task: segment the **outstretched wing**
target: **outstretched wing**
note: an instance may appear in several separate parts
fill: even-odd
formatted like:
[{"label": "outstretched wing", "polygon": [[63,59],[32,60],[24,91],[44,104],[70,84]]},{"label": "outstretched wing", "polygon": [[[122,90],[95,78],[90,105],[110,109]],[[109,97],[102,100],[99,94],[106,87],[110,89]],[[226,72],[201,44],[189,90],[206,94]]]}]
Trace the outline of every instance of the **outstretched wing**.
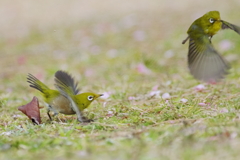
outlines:
[{"label": "outstretched wing", "polygon": [[36,77],[29,73],[27,77],[27,82],[31,84],[29,86],[38,90],[46,95],[48,93],[46,91],[50,90],[46,85],[36,78]]},{"label": "outstretched wing", "polygon": [[240,27],[235,25],[222,20],[221,19],[222,23],[222,29],[231,29],[238,33],[239,35],[240,33]]},{"label": "outstretched wing", "polygon": [[63,91],[69,94],[76,95],[78,94],[79,90],[77,84],[74,80],[71,75],[70,76],[67,72],[61,71],[57,71],[55,74],[55,80],[56,84],[55,85],[58,90],[62,93],[62,91]]},{"label": "outstretched wing", "polygon": [[189,45],[188,60],[188,64],[190,71],[191,74],[197,79],[207,82],[214,82],[218,81],[223,78],[229,72],[227,71],[230,67],[226,60],[215,50],[211,43],[208,36],[202,36],[195,39],[190,38]]},{"label": "outstretched wing", "polygon": [[55,85],[56,87],[63,96],[64,96],[70,101],[72,109],[76,112],[78,119],[78,121],[83,122],[85,122],[86,121],[82,115],[81,111],[80,111],[79,107],[76,102],[75,96],[79,91],[77,87],[77,83],[75,83],[73,78],[67,73],[63,71],[57,71],[55,74]]}]

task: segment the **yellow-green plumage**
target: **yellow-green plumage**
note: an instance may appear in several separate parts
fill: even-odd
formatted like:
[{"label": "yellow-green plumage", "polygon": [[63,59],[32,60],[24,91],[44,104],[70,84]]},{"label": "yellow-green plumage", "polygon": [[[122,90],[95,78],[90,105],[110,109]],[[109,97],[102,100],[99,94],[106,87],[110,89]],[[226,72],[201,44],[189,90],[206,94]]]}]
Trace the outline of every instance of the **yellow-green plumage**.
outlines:
[{"label": "yellow-green plumage", "polygon": [[[47,105],[48,113],[49,118],[51,119],[50,113],[48,112],[53,111],[55,116],[59,113],[66,114],[66,115],[77,114],[78,118],[79,121],[84,122],[89,121],[89,120],[82,116],[82,111],[90,105],[92,101],[101,96],[101,94],[89,93],[84,93],[78,94],[79,91],[77,87],[77,83],[75,83],[74,79],[67,73],[63,71],[57,71],[55,75],[55,80],[57,81],[56,86],[60,84],[65,84],[61,86],[61,89],[58,87],[56,88],[61,90],[54,90],[53,90],[48,87],[31,74],[28,75],[27,80],[30,84],[30,87],[34,88],[40,91]],[[89,96],[93,96],[94,98],[89,100]]]},{"label": "yellow-green plumage", "polygon": [[77,85],[70,85],[75,83],[69,83],[69,78],[66,74],[68,73],[61,71],[57,71],[55,74],[55,84],[56,88],[60,91],[60,93],[66,97],[68,97],[72,99],[76,104],[77,106],[80,110],[81,111],[88,107],[91,103],[92,101],[101,96],[103,95],[101,94],[97,94],[88,92],[86,93],[77,94]]},{"label": "yellow-green plumage", "polygon": [[194,21],[187,31],[188,37],[182,42],[183,44],[189,39],[188,63],[189,68],[192,75],[197,79],[202,80],[208,82],[215,82],[223,78],[227,74],[230,67],[228,63],[215,49],[212,45],[211,40],[212,36],[216,34],[219,30],[224,29],[231,29],[240,34],[240,28],[237,26],[229,23],[225,21],[221,20],[220,15],[218,11],[211,11]]},{"label": "yellow-green plumage", "polygon": [[43,97],[45,102],[47,103],[51,103],[52,100],[56,97],[60,95],[60,92],[56,90],[53,90],[48,87],[35,77],[31,74],[28,74],[27,80],[29,81],[26,81],[30,83],[30,87],[34,88],[40,91],[42,96]]}]

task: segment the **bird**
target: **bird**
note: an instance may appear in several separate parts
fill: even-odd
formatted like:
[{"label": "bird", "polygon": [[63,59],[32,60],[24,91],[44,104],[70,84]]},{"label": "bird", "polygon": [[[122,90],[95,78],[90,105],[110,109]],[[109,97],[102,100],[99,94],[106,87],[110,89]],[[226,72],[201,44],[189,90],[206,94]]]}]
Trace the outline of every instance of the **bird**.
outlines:
[{"label": "bird", "polygon": [[195,78],[202,81],[210,83],[215,83],[221,80],[227,75],[230,68],[230,64],[222,57],[214,47],[211,42],[212,38],[218,31],[226,29],[230,29],[234,31],[240,35],[240,27],[236,25],[232,24],[221,19],[219,11],[209,11],[201,17],[197,19],[192,23],[187,32],[188,35],[187,38],[182,41],[182,44],[185,44],[189,39],[188,60],[188,65],[190,72],[193,76]]},{"label": "bird", "polygon": [[65,71],[58,70],[55,74],[55,81],[57,81],[58,82],[54,85],[57,86],[57,90],[50,89],[49,87],[36,78],[36,77],[29,73],[27,77],[27,81],[30,85],[29,86],[36,89],[41,92],[41,94],[47,107],[47,113],[50,120],[52,120],[50,113],[51,110],[54,113],[53,116],[59,115],[57,114],[60,113],[67,115],[70,115],[77,114],[77,118],[79,122],[90,122],[93,120],[87,118],[83,116],[83,110],[89,106],[94,100],[103,95],[104,94],[98,94],[90,92],[82,93],[79,94],[78,83],[76,83],[72,76]]}]

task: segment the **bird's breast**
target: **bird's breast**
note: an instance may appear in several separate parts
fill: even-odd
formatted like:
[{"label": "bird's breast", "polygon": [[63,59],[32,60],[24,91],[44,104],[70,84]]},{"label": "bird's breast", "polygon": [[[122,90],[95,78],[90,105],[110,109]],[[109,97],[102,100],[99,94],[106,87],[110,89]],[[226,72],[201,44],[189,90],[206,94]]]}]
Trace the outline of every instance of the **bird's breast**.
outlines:
[{"label": "bird's breast", "polygon": [[217,21],[207,29],[205,30],[205,34],[206,33],[210,36],[212,36],[216,34],[222,27],[220,26],[222,26],[222,22],[221,21]]},{"label": "bird's breast", "polygon": [[51,102],[53,103],[49,104],[57,111],[60,113],[68,115],[75,114],[75,113],[72,108],[71,105],[70,101],[65,97],[61,95],[57,97]]}]

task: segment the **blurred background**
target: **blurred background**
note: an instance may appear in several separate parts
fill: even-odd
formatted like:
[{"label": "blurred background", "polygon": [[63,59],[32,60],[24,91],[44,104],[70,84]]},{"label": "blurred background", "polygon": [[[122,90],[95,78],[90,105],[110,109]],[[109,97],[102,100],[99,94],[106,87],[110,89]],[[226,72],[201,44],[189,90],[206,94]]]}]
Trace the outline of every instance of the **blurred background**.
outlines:
[{"label": "blurred background", "polygon": [[[93,0],[85,1],[71,0],[67,1],[27,0],[23,1],[17,0],[12,1],[4,0],[0,0],[0,65],[1,69],[0,74],[0,94],[10,94],[13,99],[20,99],[29,100],[38,91],[33,91],[28,85],[26,81],[26,76],[29,72],[51,87],[54,87],[53,75],[58,70],[65,70],[72,74],[78,81],[82,91],[109,92],[113,93],[121,98],[146,92],[156,85],[164,90],[170,90],[177,87],[186,88],[191,87],[199,83],[189,74],[187,66],[187,56],[188,44],[182,45],[181,41],[187,37],[186,31],[193,21],[207,12],[212,10],[216,10],[220,11],[222,19],[240,26],[239,14],[240,0],[234,0],[229,1],[221,0],[207,0],[195,1],[189,0],[179,1],[157,0],[145,1],[147,0],[107,0],[101,1]],[[237,66],[239,55],[240,46],[235,45],[240,43],[239,35],[230,31],[224,31],[217,35],[213,39],[213,44],[231,63],[234,67],[231,69],[231,73],[227,78],[230,83],[233,78],[238,78],[240,72]],[[14,105],[18,105],[18,101],[14,101]]]},{"label": "blurred background", "polygon": [[[192,159],[235,159],[239,159],[239,123],[240,53],[240,36],[231,30],[222,31],[212,38],[212,42],[215,48],[229,61],[232,66],[230,73],[223,82],[216,85],[201,84],[189,74],[187,63],[188,44],[182,45],[182,41],[187,37],[187,30],[194,20],[211,10],[219,10],[223,20],[240,26],[240,0],[181,0],[101,0],[70,0],[66,1],[54,0],[0,0],[0,138],[0,151],[4,152],[0,157],[6,155],[4,159],[33,159],[63,159],[87,159],[105,157],[101,159],[157,159],[161,156],[166,159]],[[75,120],[76,116],[58,115],[63,122],[57,121],[49,122],[45,109],[41,109],[42,126],[33,126],[28,118],[16,108],[30,102],[33,96],[40,98],[38,91],[30,87],[26,80],[27,73],[31,73],[48,86],[54,90],[54,73],[58,70],[64,70],[70,73],[78,82],[82,92],[90,91],[105,94],[105,100],[95,100],[84,114],[89,118],[94,118],[95,123],[86,125],[80,124]],[[39,99],[41,107],[43,101]]]}]

